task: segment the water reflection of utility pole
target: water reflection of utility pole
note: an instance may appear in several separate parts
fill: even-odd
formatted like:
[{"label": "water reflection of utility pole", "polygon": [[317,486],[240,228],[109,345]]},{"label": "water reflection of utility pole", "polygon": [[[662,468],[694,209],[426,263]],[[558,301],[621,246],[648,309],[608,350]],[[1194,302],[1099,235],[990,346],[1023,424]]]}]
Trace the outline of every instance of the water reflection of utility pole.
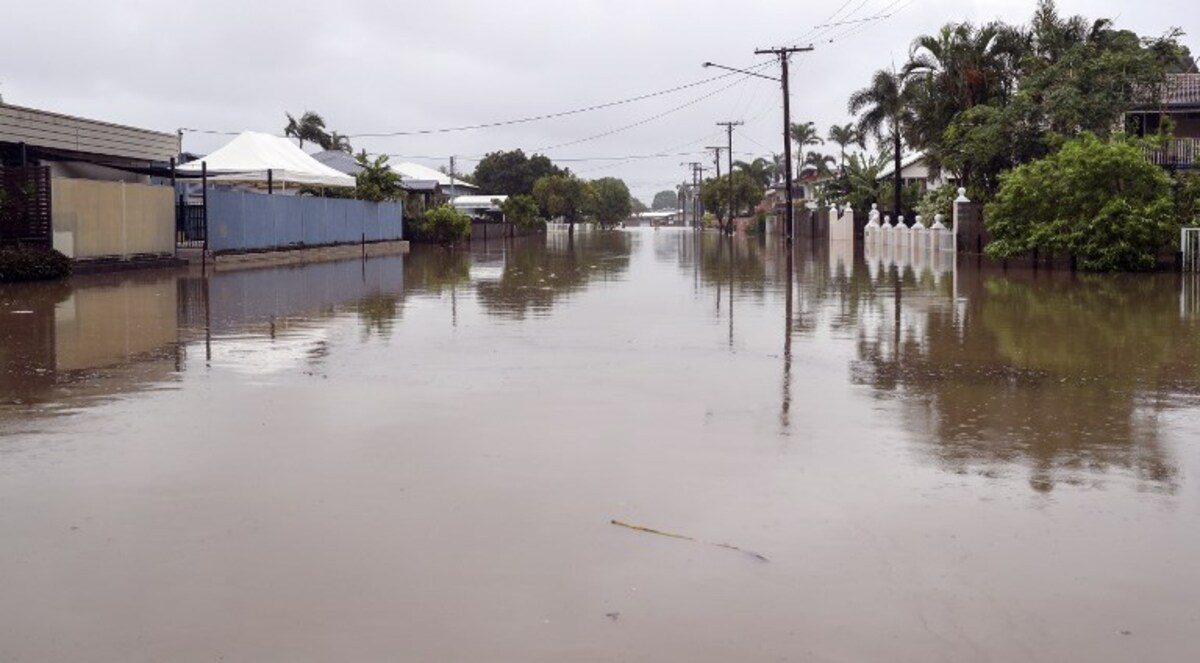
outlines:
[{"label": "water reflection of utility pole", "polygon": [[212,354],[212,349],[211,318],[210,279],[206,271],[202,271],[203,293],[203,298],[205,314],[205,338],[206,360],[206,366],[211,368]]},{"label": "water reflection of utility pole", "polygon": [[893,264],[894,298],[894,315],[895,319],[894,328],[894,357],[895,361],[899,362],[901,331],[902,303],[901,273],[899,265]]},{"label": "water reflection of utility pole", "polygon": [[734,345],[734,307],[735,261],[736,259],[732,235],[728,235],[730,256],[729,263],[729,346],[732,351]]},{"label": "water reflection of utility pole", "polygon": [[781,425],[786,433],[790,428],[791,384],[792,356],[792,338],[794,307],[793,303],[794,297],[793,287],[794,269],[794,258],[792,245],[784,242],[784,249],[787,253],[786,260],[786,286],[784,360],[781,418]]}]

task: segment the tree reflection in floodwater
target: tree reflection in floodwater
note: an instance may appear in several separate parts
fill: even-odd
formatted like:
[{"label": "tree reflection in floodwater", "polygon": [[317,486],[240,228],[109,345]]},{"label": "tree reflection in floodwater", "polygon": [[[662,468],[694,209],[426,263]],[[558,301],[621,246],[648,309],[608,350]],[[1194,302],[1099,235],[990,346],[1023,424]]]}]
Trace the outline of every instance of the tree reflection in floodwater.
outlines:
[{"label": "tree reflection in floodwater", "polygon": [[1176,406],[1195,403],[1200,367],[1200,328],[1179,314],[1179,285],[1174,276],[1088,276],[984,273],[973,269],[960,269],[955,297],[929,296],[941,289],[911,274],[902,277],[896,312],[862,323],[852,377],[855,382],[873,387],[879,395],[900,398],[905,424],[929,441],[923,451],[945,468],[956,472],[1003,473],[1015,466],[1024,467],[1034,490],[1050,491],[1058,484],[1094,484],[1118,472],[1130,477],[1140,489],[1174,492],[1179,472],[1160,439],[1157,417]]},{"label": "tree reflection in floodwater", "polygon": [[493,278],[475,279],[474,289],[484,311],[494,316],[517,319],[548,312],[561,300],[581,291],[590,284],[617,279],[629,269],[634,241],[629,233],[614,231],[582,230],[574,233],[553,232],[544,237],[524,238],[506,243],[500,272]]}]

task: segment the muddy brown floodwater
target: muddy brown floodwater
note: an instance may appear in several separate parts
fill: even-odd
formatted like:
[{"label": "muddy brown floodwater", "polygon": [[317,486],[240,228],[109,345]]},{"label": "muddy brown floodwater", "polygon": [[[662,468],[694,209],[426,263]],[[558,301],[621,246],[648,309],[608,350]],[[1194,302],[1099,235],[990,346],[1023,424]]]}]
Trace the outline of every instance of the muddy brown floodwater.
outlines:
[{"label": "muddy brown floodwater", "polygon": [[409,256],[213,274],[160,272],[77,278],[67,284],[0,287],[0,661],[162,661],[1190,661],[1200,657],[1200,285],[1179,275],[1116,277],[994,271],[848,255],[800,244],[790,257],[772,241],[646,229],[474,246],[459,252],[417,246]]}]

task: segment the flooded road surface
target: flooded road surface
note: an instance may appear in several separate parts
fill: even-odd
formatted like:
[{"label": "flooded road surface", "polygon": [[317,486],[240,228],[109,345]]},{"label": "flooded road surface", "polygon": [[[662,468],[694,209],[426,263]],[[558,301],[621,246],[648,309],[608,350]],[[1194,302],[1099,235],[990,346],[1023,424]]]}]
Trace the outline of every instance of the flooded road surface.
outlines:
[{"label": "flooded road surface", "polygon": [[457,252],[417,246],[410,256],[208,275],[162,272],[74,279],[69,285],[0,287],[0,661],[1014,661],[1183,661],[1200,659],[1200,304],[1197,284],[1177,276],[1093,277],[903,264],[798,245],[791,258],[771,241],[638,230],[479,246]]}]

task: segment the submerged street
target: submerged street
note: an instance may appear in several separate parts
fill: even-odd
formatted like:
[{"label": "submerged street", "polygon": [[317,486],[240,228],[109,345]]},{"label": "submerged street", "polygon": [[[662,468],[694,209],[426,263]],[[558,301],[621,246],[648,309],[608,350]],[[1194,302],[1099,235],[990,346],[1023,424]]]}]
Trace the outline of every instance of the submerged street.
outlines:
[{"label": "submerged street", "polygon": [[841,255],[800,242],[790,258],[777,238],[699,236],[684,229],[636,229],[480,243],[456,250],[416,245],[409,255],[244,271],[143,271],[0,289],[0,661],[506,660],[853,661],[1160,661],[1200,659],[1200,284],[1176,274],[1109,276],[977,268],[973,263],[897,266],[890,256]]}]

